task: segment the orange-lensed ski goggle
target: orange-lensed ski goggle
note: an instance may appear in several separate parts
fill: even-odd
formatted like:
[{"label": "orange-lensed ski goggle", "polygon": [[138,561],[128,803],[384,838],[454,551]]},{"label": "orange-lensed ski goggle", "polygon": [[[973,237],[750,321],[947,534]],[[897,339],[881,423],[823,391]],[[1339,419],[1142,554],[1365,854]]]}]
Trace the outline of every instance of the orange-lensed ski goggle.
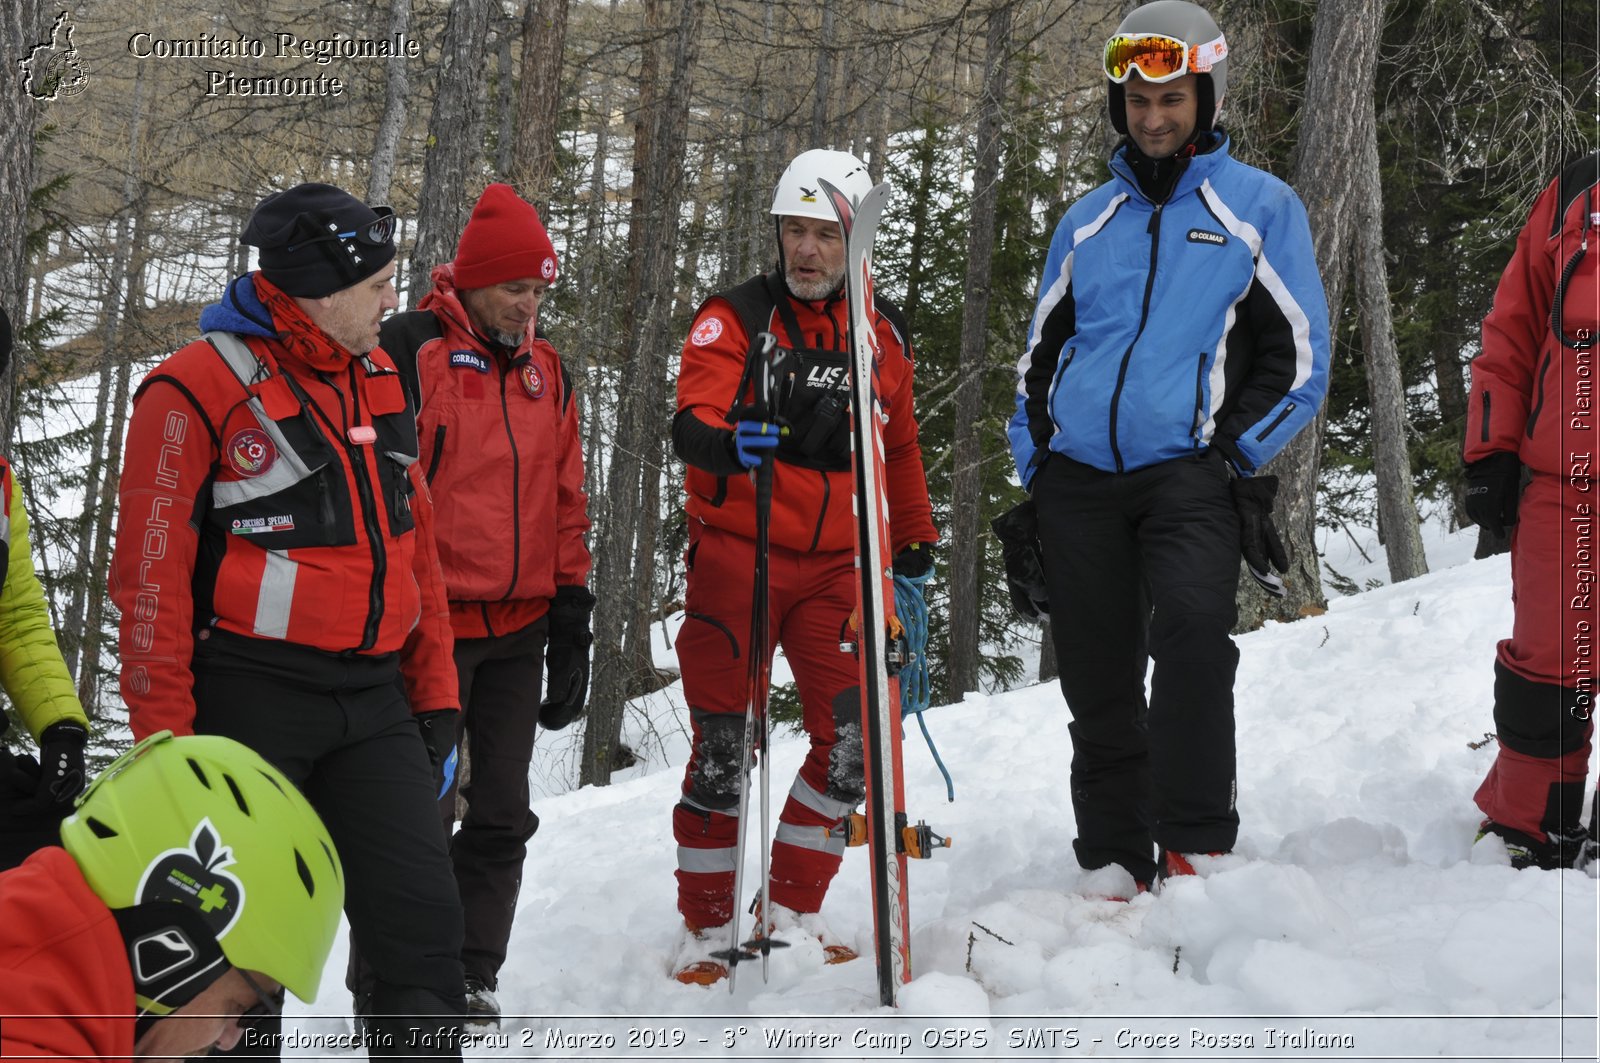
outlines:
[{"label": "orange-lensed ski goggle", "polygon": [[1227,46],[1223,35],[1207,43],[1192,46],[1182,40],[1162,34],[1117,34],[1109,38],[1104,48],[1103,63],[1105,75],[1115,83],[1125,83],[1136,69],[1145,81],[1159,83],[1170,81],[1191,72],[1200,73],[1209,72],[1214,64],[1227,57]]}]

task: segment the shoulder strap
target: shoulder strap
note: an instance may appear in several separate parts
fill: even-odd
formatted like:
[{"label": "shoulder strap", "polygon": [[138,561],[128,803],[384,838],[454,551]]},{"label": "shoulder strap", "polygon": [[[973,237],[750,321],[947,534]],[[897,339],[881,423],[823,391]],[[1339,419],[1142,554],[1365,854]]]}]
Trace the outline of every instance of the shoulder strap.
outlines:
[{"label": "shoulder strap", "polygon": [[420,375],[417,355],[423,345],[443,335],[443,328],[432,310],[417,310],[394,315],[383,322],[380,331],[380,345],[393,361],[402,379],[414,411],[421,411]]},{"label": "shoulder strap", "polygon": [[901,309],[884,295],[875,293],[874,302],[876,312],[889,321],[901,344],[903,354],[908,361],[912,360],[913,352],[908,321]]}]

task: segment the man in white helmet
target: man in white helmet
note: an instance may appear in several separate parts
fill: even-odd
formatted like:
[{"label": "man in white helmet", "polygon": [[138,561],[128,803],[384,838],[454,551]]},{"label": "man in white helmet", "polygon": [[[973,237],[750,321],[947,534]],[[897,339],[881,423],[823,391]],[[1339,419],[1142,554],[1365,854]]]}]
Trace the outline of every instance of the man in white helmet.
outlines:
[{"label": "man in white helmet", "polygon": [[[1103,51],[1112,123],[1125,137],[1111,158],[1112,179],[1073,204],[1058,226],[1047,257],[1008,432],[1019,474],[1036,505],[1049,612],[1074,746],[1071,780],[1078,861],[1088,870],[1118,865],[1132,877],[1104,884],[1117,895],[1207,868],[1208,858],[1231,851],[1237,836],[1233,688],[1238,652],[1231,640],[1241,553],[1263,590],[1282,595],[1287,559],[1270,519],[1277,478],[1256,473],[1312,420],[1325,392],[1329,351],[1327,308],[1302,203],[1284,182],[1229,157],[1229,136],[1214,124],[1226,92],[1227,42],[1210,14],[1187,0],[1156,0],[1128,14]],[[1155,660],[1147,705],[1144,675]]]},{"label": "man in white helmet", "polygon": [[[734,897],[735,853],[755,557],[756,499],[750,471],[774,450],[768,571],[770,628],[794,673],[812,746],[782,809],[772,848],[772,896],[763,900],[763,915],[777,933],[796,929],[822,940],[827,963],[854,958],[855,952],[832,936],[817,914],[846,846],[844,821],[864,795],[857,661],[839,646],[856,605],[849,426],[848,314],[843,287],[846,243],[819,186],[824,178],[856,200],[873,186],[865,165],[849,153],[818,149],[797,155],[778,182],[770,212],[776,221],[780,257],[774,269],[707,300],[699,310],[682,353],[673,443],[685,463],[688,526],[686,619],[676,645],[692,724],[693,748],[672,822],[678,847],[678,906],[686,927],[674,977],[689,984],[711,984],[727,976],[727,965],[709,954],[729,946],[724,928],[743,899]],[[912,401],[912,348],[899,310],[879,296],[873,317],[883,354],[878,369],[895,571],[916,576],[927,572],[936,540]],[[756,333],[766,331],[788,350],[779,425],[749,410],[755,396],[746,358]]]}]

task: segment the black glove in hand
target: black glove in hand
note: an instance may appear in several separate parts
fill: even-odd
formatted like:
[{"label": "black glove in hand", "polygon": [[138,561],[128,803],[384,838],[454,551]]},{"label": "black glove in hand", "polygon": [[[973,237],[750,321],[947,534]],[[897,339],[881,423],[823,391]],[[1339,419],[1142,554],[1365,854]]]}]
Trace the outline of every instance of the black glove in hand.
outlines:
[{"label": "black glove in hand", "polygon": [[62,720],[46,728],[40,738],[40,774],[35,791],[35,802],[42,809],[52,808],[65,814],[86,785],[85,747],[88,733],[84,725]]},{"label": "black glove in hand", "polygon": [[1499,452],[1467,465],[1466,478],[1465,508],[1468,516],[1474,523],[1496,535],[1503,538],[1517,522],[1520,497],[1522,464],[1518,455],[1508,452]]},{"label": "black glove in hand", "polygon": [[1042,567],[1042,556],[1035,505],[1031,497],[993,520],[991,526],[1002,546],[1007,589],[1015,610],[1025,619],[1042,623],[1048,619],[1049,604]]},{"label": "black glove in hand", "polygon": [[456,744],[456,731],[460,714],[456,709],[440,709],[417,714],[413,717],[418,727],[428,753],[431,768],[437,776]]},{"label": "black glove in hand", "polygon": [[562,730],[583,715],[590,671],[589,650],[593,640],[590,628],[590,618],[595,602],[594,596],[583,586],[558,587],[549,612],[549,632],[546,653],[546,692],[539,711],[539,725],[548,730]]},{"label": "black glove in hand", "polygon": [[1240,522],[1241,552],[1252,577],[1265,592],[1275,597],[1285,597],[1287,587],[1277,573],[1287,573],[1289,564],[1288,556],[1272,519],[1272,512],[1279,480],[1274,475],[1232,479],[1231,484],[1234,503]]},{"label": "black glove in hand", "polygon": [[933,569],[933,543],[911,543],[894,556],[892,568],[894,573],[914,580],[926,575]]}]

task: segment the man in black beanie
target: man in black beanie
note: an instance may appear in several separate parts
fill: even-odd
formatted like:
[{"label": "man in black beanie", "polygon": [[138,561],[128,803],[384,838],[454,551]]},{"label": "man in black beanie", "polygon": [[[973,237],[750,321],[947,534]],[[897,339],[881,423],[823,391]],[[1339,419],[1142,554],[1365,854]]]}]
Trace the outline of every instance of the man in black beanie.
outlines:
[{"label": "man in black beanie", "polygon": [[[260,269],[237,279],[200,317],[203,335],[150,372],[138,391],[128,431],[111,593],[121,612],[122,689],[136,739],[160,730],[226,735],[255,749],[301,787],[328,827],[347,871],[346,911],[354,938],[374,973],[377,986],[362,1006],[370,1055],[459,1057],[459,1017],[464,1011],[461,907],[435,803],[459,708],[447,605],[430,528],[432,504],[418,468],[415,419],[394,364],[377,346],[378,323],[395,306],[393,216],[327,184],[303,184],[262,200],[241,237],[260,251]],[[247,1036],[237,1054],[277,1055],[277,1037]]]}]

